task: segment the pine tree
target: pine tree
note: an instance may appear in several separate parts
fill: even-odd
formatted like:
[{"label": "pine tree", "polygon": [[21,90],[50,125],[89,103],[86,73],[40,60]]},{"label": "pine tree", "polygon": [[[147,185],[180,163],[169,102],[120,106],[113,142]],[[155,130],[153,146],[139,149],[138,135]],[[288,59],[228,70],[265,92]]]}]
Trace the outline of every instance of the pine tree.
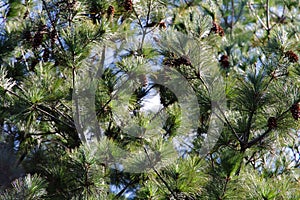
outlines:
[{"label": "pine tree", "polygon": [[[0,199],[7,199],[300,199],[299,180],[299,137],[300,93],[299,2],[294,0],[284,1],[236,1],[232,0],[188,1],[158,1],[154,0],[140,1],[129,0],[107,1],[93,0],[17,1],[0,1],[0,107],[0,152]],[[154,95],[160,99],[160,104],[155,111],[147,111],[145,105]]]}]

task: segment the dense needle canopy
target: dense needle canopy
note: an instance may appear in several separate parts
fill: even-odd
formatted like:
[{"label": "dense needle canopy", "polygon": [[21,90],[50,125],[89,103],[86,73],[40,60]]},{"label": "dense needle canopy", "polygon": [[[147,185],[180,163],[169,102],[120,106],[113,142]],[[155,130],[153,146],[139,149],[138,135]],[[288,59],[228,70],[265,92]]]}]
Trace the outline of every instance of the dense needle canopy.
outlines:
[{"label": "dense needle canopy", "polygon": [[300,199],[300,61],[300,2],[296,0],[137,0],[1,0],[0,6],[0,199],[88,199],[190,199],[287,199]]}]

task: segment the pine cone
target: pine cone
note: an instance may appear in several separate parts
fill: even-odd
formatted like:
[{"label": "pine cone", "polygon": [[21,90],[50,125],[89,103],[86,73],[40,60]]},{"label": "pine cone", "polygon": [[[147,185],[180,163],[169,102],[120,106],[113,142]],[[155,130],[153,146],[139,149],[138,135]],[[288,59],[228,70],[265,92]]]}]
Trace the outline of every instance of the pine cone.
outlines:
[{"label": "pine cone", "polygon": [[124,5],[124,9],[129,12],[130,11],[132,11],[133,7],[133,5],[132,0],[125,0]]},{"label": "pine cone", "polygon": [[47,26],[43,24],[39,26],[38,31],[42,34],[48,33],[47,32]]},{"label": "pine cone", "polygon": [[43,38],[43,36],[46,32],[47,34],[47,26],[43,24],[39,26],[38,30],[35,34],[33,40],[33,47],[35,48],[42,44]]},{"label": "pine cone", "polygon": [[43,37],[43,33],[42,35],[40,31],[37,31],[35,35],[34,34],[33,45],[34,49],[35,48],[41,45],[42,43]]},{"label": "pine cone", "polygon": [[181,58],[176,59],[175,64],[177,66],[184,65],[188,66],[192,66],[191,62],[189,58],[186,56],[184,55],[180,57]]},{"label": "pine cone", "polygon": [[29,41],[27,42],[31,41],[32,38],[30,30],[25,30],[23,33],[23,38],[27,40],[25,41]]},{"label": "pine cone", "polygon": [[174,66],[174,59],[170,58],[165,58],[163,61],[163,65],[170,66],[168,67]]},{"label": "pine cone", "polygon": [[277,128],[277,119],[274,117],[270,117],[268,120],[268,127],[271,129]]},{"label": "pine cone", "polygon": [[221,37],[223,37],[225,34],[224,30],[220,25],[219,27],[219,31],[218,32]]},{"label": "pine cone", "polygon": [[299,102],[294,104],[293,104],[290,110],[294,119],[297,120],[300,118],[300,103]]},{"label": "pine cone", "polygon": [[211,32],[216,33],[214,34],[219,34],[222,38],[225,34],[224,29],[219,25],[215,22],[213,22],[213,26],[210,31]]},{"label": "pine cone", "polygon": [[31,71],[35,71],[35,67],[39,62],[39,60],[37,59],[33,59],[31,63],[30,68]]},{"label": "pine cone", "polygon": [[192,66],[192,64],[190,60],[187,56],[184,55],[178,58],[170,57],[172,58],[166,58],[163,60],[163,64],[170,67],[174,66],[175,67],[179,67],[181,65]]},{"label": "pine cone", "polygon": [[222,55],[219,61],[221,65],[224,69],[228,69],[230,65],[229,58],[227,55]]},{"label": "pine cone", "polygon": [[297,53],[296,55],[293,51],[289,50],[290,51],[285,52],[285,57],[287,57],[288,58],[290,62],[294,63],[298,62],[298,58]]},{"label": "pine cone", "polygon": [[161,21],[158,26],[159,26],[160,29],[166,29],[167,27],[165,22],[163,21]]},{"label": "pine cone", "polygon": [[55,41],[57,39],[57,35],[55,30],[53,28],[53,30],[49,32],[49,36],[51,40],[51,41]]},{"label": "pine cone", "polygon": [[113,6],[111,5],[110,5],[107,10],[107,17],[110,18],[111,17],[112,18],[114,16],[115,10]]},{"label": "pine cone", "polygon": [[44,51],[43,55],[43,59],[46,63],[47,62],[49,58],[50,52],[48,48],[45,48]]}]

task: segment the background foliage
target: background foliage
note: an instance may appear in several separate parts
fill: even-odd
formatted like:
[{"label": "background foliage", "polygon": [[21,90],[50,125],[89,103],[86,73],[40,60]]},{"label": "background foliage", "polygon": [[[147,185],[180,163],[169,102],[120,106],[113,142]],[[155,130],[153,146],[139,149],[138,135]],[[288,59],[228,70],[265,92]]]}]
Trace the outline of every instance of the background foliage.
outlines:
[{"label": "background foliage", "polygon": [[[31,1],[3,0],[0,4],[0,107],[0,152],[0,199],[9,199],[295,199],[300,199],[300,182],[299,175],[300,159],[299,134],[300,103],[300,68],[298,56],[300,52],[299,40],[300,34],[300,2],[295,0],[257,0],[247,1],[223,0],[183,1],[147,0],[143,1],[121,0],[112,1],[92,0]],[[152,69],[160,76],[166,77],[161,68],[176,70],[186,78],[197,96],[200,110],[197,128],[189,138],[181,141],[175,161],[163,161],[168,164],[158,169],[152,162],[160,163],[163,154],[168,154],[164,144],[190,134],[179,129],[181,122],[181,112],[177,97],[166,87],[154,83],[155,77],[148,76]],[[94,87],[87,82],[87,92],[95,87],[95,106],[97,119],[101,124],[100,130],[91,130],[98,135],[107,136],[96,144],[90,145],[83,143],[80,127],[75,125],[77,115],[72,115],[80,110],[71,94],[78,90],[77,82],[82,74],[101,74],[101,78]],[[227,109],[216,112],[224,126],[216,145],[204,156],[200,151],[210,124],[210,117],[213,113],[214,97],[209,93],[211,85],[206,83],[213,75],[213,66],[217,66],[224,81]],[[135,80],[133,95],[124,94],[130,104],[125,114],[144,128],[161,126],[160,132],[147,137],[136,133],[136,137],[126,133],[119,122],[114,117],[113,112],[119,108],[114,99],[114,95],[132,72],[140,74]],[[115,159],[124,157],[120,152],[107,153],[107,148],[116,144],[129,152],[133,152],[139,148],[150,149],[148,158],[133,154],[127,160],[128,166],[133,168],[148,162],[148,173],[129,173],[117,167],[110,167]],[[163,111],[168,115],[165,124],[155,124],[151,119],[155,114],[146,110],[145,102],[157,94],[160,101],[158,113]],[[185,42],[187,38],[192,38],[194,42]]]}]

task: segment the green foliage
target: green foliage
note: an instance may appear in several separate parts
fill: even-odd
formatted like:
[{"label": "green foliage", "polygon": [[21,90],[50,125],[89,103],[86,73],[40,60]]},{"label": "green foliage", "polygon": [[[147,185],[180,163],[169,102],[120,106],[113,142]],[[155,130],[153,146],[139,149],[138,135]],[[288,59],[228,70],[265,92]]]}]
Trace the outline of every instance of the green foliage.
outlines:
[{"label": "green foliage", "polygon": [[46,185],[46,181],[37,175],[30,176],[32,175],[28,174],[23,178],[16,179],[12,184],[12,188],[10,189],[5,190],[3,194],[0,195],[0,199],[6,200],[15,199],[22,200],[20,199],[26,200],[35,199],[39,200],[44,198],[47,193],[46,188],[45,190]]},{"label": "green foliage", "polygon": [[[189,0],[183,1],[147,0],[143,1],[125,0],[110,1],[106,0],[82,0],[26,1],[11,0],[0,1],[0,199],[7,199],[296,199],[300,199],[299,182],[300,79],[299,48],[300,26],[299,1],[291,0],[280,1],[258,0],[247,1],[223,0]],[[192,105],[191,96],[195,96],[196,105]],[[151,99],[159,99],[156,105]]]},{"label": "green foliage", "polygon": [[[239,177],[235,177],[232,179],[232,183],[230,183],[226,199],[238,198],[251,199],[299,199],[299,184],[296,179],[297,177],[290,175],[282,174],[284,175],[279,175],[275,177],[264,177],[264,174],[259,174],[259,172],[250,172],[253,170],[246,169],[241,172]],[[234,183],[238,183],[237,182],[241,183],[238,188]]]}]

